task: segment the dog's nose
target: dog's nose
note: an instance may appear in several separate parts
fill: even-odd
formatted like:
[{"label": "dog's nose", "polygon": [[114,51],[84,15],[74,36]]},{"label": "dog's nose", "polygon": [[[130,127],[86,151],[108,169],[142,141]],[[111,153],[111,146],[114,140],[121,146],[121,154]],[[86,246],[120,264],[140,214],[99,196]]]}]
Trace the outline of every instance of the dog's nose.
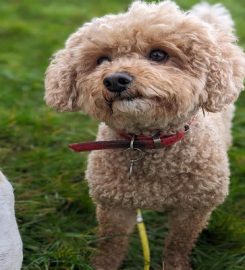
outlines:
[{"label": "dog's nose", "polygon": [[127,89],[132,81],[133,79],[133,77],[126,73],[122,72],[116,72],[118,73],[114,73],[106,77],[103,81],[103,83],[108,90],[112,92],[116,92],[118,93],[123,91]]}]

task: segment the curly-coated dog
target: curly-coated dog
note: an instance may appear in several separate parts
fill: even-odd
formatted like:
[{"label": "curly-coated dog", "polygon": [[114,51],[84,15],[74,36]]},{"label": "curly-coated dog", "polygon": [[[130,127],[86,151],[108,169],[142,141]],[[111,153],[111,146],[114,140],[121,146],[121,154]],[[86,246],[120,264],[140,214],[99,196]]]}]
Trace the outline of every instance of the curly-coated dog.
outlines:
[{"label": "curly-coated dog", "polygon": [[[228,193],[229,179],[229,167],[227,155],[227,149],[231,142],[230,130],[234,104],[243,86],[243,79],[245,75],[245,56],[236,43],[232,20],[227,10],[221,5],[210,6],[206,4],[198,5],[188,12],[181,11],[176,4],[170,1],[150,4],[136,0],[127,12],[116,15],[108,15],[85,24],[69,37],[64,48],[56,53],[46,73],[45,87],[47,104],[61,111],[83,111],[102,122],[99,128],[97,139],[104,141],[121,140],[131,136],[131,148],[134,148],[133,139],[142,138],[149,144],[150,139],[157,149],[146,149],[142,157],[137,156],[138,151],[127,151],[120,149],[110,149],[90,152],[86,176],[89,184],[91,196],[97,206],[97,215],[101,240],[93,264],[96,270],[113,270],[118,269],[126,253],[129,233],[134,229],[137,208],[165,211],[169,214],[169,233],[165,242],[164,270],[191,270],[188,256],[199,234],[206,225],[212,211],[223,202]],[[170,146],[158,148],[166,138],[174,138]],[[134,165],[129,179],[129,164],[132,159],[139,159]],[[184,127],[190,127],[189,132],[183,133]],[[177,134],[183,134],[182,138],[177,142]]]}]

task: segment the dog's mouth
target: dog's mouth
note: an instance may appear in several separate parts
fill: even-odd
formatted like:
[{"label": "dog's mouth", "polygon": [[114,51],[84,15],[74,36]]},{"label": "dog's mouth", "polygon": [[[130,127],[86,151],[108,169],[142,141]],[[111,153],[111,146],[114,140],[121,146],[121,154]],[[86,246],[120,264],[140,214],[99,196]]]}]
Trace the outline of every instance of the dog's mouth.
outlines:
[{"label": "dog's mouth", "polygon": [[146,97],[139,94],[134,95],[125,93],[121,94],[117,94],[111,97],[106,99],[106,102],[112,114],[116,111],[118,112],[133,113],[133,114],[138,113],[136,114],[144,113],[149,110],[156,106],[159,106],[159,102],[162,102],[156,97]]},{"label": "dog's mouth", "polygon": [[110,97],[111,98],[106,98],[106,101],[111,108],[113,104],[113,103],[118,102],[132,102],[136,100],[143,99],[143,97],[139,95],[125,94],[118,93],[116,94],[115,95]]},{"label": "dog's mouth", "polygon": [[109,97],[105,98],[105,99],[108,104],[111,105],[115,102],[133,102],[137,100],[137,101],[141,101],[150,100],[156,102],[160,102],[161,100],[160,98],[156,97],[146,97],[142,95],[138,94],[137,95],[127,94],[119,94],[121,93],[117,94],[112,97],[108,98]]}]

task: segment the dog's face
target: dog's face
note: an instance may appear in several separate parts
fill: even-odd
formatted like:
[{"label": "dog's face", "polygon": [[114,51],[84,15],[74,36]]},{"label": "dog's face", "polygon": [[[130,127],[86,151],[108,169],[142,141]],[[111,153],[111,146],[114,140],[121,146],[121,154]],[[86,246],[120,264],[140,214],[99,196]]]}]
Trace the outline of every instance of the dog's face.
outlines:
[{"label": "dog's face", "polygon": [[218,44],[218,35],[212,27],[193,15],[182,13],[174,3],[168,1],[157,4],[148,5],[141,2],[135,2],[127,13],[116,15],[109,15],[86,24],[69,38],[64,49],[56,54],[47,71],[46,78],[46,100],[48,104],[63,111],[81,110],[117,129],[123,129],[129,132],[157,129],[162,129],[185,122],[201,107],[209,111],[218,111],[237,97],[242,84],[242,76],[244,69],[244,60],[242,70],[235,69],[235,63],[239,57],[243,58],[242,53],[237,46],[232,44],[232,36],[227,37],[226,44]]}]

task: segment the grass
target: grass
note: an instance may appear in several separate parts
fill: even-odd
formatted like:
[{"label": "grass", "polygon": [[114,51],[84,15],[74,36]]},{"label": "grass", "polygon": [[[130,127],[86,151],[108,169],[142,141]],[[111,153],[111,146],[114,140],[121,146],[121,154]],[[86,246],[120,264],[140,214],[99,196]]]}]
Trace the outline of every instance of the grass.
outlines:
[{"label": "grass", "polygon": [[[66,37],[84,22],[92,17],[126,9],[129,1],[83,0],[47,0],[33,1],[29,0],[17,1],[0,1],[1,26],[0,31],[0,83],[1,87],[0,104],[0,160],[1,168],[11,180],[15,188],[17,217],[24,244],[24,270],[78,270],[90,270],[89,259],[95,248],[97,239],[95,235],[96,225],[94,207],[89,197],[84,175],[86,164],[86,155],[77,155],[70,152],[67,147],[68,143],[95,138],[97,123],[81,113],[69,113],[59,114],[47,108],[43,101],[43,77],[51,55],[56,50],[62,47]],[[244,180],[245,172],[245,97],[243,93],[237,104],[238,109],[234,121],[234,145],[230,151],[232,175],[231,180],[230,195],[224,204],[215,211],[208,229],[203,232],[192,256],[194,270],[245,270],[245,200],[244,196],[245,188]],[[145,216],[152,250],[152,270],[161,269],[161,259],[163,238],[166,234],[166,218],[159,213],[145,212]],[[245,2],[238,0],[223,0],[222,2],[229,8],[236,22],[241,45],[245,47],[245,31],[244,26]],[[123,266],[124,270],[133,270],[142,269],[142,257],[136,232],[132,237],[129,254]],[[188,8],[197,1],[193,0],[179,0],[178,2],[183,8]]]}]

